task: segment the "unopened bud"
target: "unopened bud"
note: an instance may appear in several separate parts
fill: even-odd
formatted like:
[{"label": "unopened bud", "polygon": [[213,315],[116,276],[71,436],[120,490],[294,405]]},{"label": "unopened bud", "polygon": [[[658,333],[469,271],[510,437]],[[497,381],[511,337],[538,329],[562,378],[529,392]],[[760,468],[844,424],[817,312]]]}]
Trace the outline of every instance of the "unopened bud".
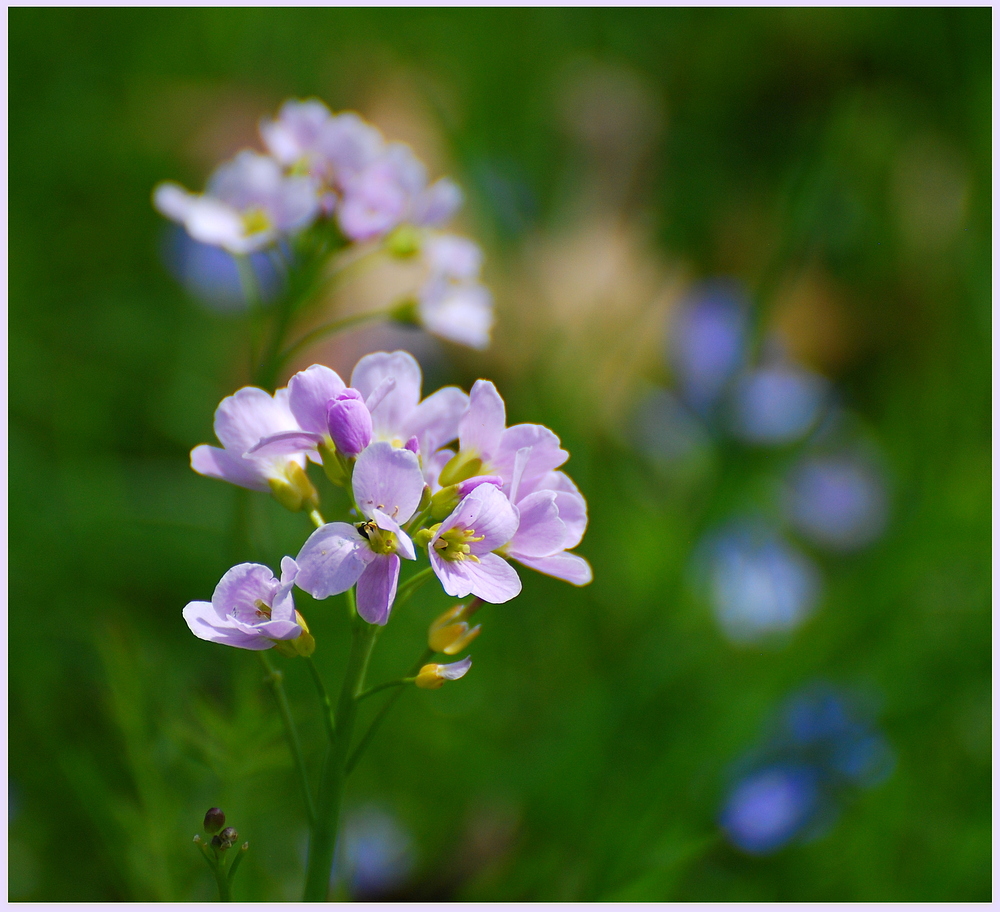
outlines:
[{"label": "unopened bud", "polygon": [[467,615],[467,605],[459,604],[440,615],[431,625],[428,632],[428,645],[432,650],[449,655],[454,655],[461,651],[474,639],[478,636],[481,630],[481,624],[471,629],[465,619]]},{"label": "unopened bud", "polygon": [[485,483],[492,484],[499,488],[503,486],[503,480],[500,476],[484,475],[477,475],[443,488],[433,495],[431,502],[431,515],[434,520],[443,521],[458,505],[463,499],[480,485]]},{"label": "unopened bud", "polygon": [[436,526],[426,529],[421,529],[412,536],[412,541],[420,547],[426,548],[429,544],[440,524],[439,522]]},{"label": "unopened bud", "polygon": [[446,487],[471,478],[480,474],[483,467],[482,460],[473,453],[460,451],[447,462],[439,476],[439,484]]},{"label": "unopened bud", "polygon": [[275,641],[275,650],[285,657],[292,658],[298,656],[309,657],[315,650],[315,638],[310,634],[308,626],[299,611],[295,609],[295,619],[302,631],[299,636],[293,639]]},{"label": "unopened bud", "polygon": [[319,447],[324,472],[326,476],[335,486],[346,487],[350,480],[349,475],[345,471],[343,462],[337,451],[335,446],[325,440]]},{"label": "unopened bud", "polygon": [[403,224],[390,233],[385,242],[387,250],[394,256],[400,258],[406,258],[414,256],[420,249],[421,234],[413,225]]},{"label": "unopened bud", "polygon": [[471,666],[471,656],[459,662],[445,665],[437,664],[430,664],[422,666],[414,681],[416,686],[423,689],[438,689],[448,680],[456,680],[465,675]]},{"label": "unopened bud", "polygon": [[330,402],[327,411],[327,418],[331,437],[340,453],[348,457],[356,457],[370,444],[373,432],[372,418],[363,398],[357,390],[348,388],[338,395],[336,399]]},{"label": "unopened bud", "polygon": [[319,495],[302,466],[293,461],[289,461],[285,470],[284,477],[268,479],[268,483],[272,494],[281,505],[292,512],[303,510],[309,511],[319,508]]},{"label": "unopened bud", "polygon": [[204,819],[204,829],[206,833],[214,834],[224,827],[225,823],[225,816],[222,810],[214,806],[206,812]]},{"label": "unopened bud", "polygon": [[417,514],[423,513],[430,505],[432,501],[432,493],[429,485],[425,484],[421,496],[418,506],[415,512]]},{"label": "unopened bud", "polygon": [[219,839],[219,847],[224,851],[232,847],[238,840],[238,833],[234,827],[226,827],[217,836],[213,838],[213,846],[215,843],[215,839]]}]

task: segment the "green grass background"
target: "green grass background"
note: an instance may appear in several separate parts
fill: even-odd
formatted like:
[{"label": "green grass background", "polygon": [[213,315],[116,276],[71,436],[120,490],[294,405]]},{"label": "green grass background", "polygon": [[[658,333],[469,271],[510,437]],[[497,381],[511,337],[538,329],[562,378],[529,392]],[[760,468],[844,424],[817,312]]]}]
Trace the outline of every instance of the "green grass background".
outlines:
[{"label": "green grass background", "polygon": [[[207,596],[226,567],[234,491],[188,470],[189,448],[210,438],[212,409],[238,378],[244,340],[232,321],[199,309],[164,271],[158,251],[163,225],[148,201],[155,182],[172,177],[197,188],[206,175],[181,154],[185,111],[158,108],[168,89],[242,92],[269,114],[285,96],[319,94],[335,108],[359,104],[370,76],[401,68],[453,99],[441,122],[495,276],[532,236],[512,231],[477,175],[483,161],[506,161],[532,193],[531,230],[549,231],[579,172],[552,98],[561,73],[581,59],[632,69],[667,107],[666,128],[645,170],[642,200],[663,250],[701,277],[733,272],[754,286],[774,251],[762,250],[734,263],[718,230],[733,208],[768,212],[796,250],[809,250],[849,293],[846,301],[872,341],[837,382],[882,446],[893,477],[893,522],[879,543],[852,558],[822,559],[828,585],[822,609],[782,650],[732,648],[682,584],[693,543],[739,497],[722,478],[763,476],[786,456],[725,451],[698,477],[668,484],[614,434],[594,433],[566,386],[513,371],[499,378],[512,418],[552,425],[573,455],[567,467],[590,501],[591,525],[580,551],[594,564],[595,583],[582,591],[524,572],[525,592],[514,604],[488,610],[472,674],[458,686],[407,695],[350,783],[348,805],[375,801],[395,812],[414,837],[418,865],[399,898],[494,900],[988,900],[991,896],[990,434],[991,16],[990,10],[161,10],[23,9],[9,10],[9,653],[10,898],[34,900],[180,900],[212,898],[210,876],[190,843],[206,807],[220,804],[250,844],[236,898],[295,899],[302,876],[303,816],[280,728],[252,656],[194,640],[179,618],[183,604]],[[785,695],[817,677],[881,694],[881,724],[898,757],[894,776],[851,804],[827,836],[759,860],[742,855],[719,838],[716,821],[727,771]],[[962,230],[945,246],[918,257],[901,241],[893,215],[892,174],[901,147],[925,135],[952,149],[970,188]],[[428,621],[445,604],[428,589],[392,622],[377,653],[375,679],[411,662]],[[262,501],[253,516],[257,557],[275,563],[305,535],[303,520]],[[332,679],[346,655],[346,626],[337,612],[310,607],[318,661]],[[307,744],[320,739],[304,669],[285,663]],[[457,355],[439,378],[469,385],[481,372],[475,356]]]}]

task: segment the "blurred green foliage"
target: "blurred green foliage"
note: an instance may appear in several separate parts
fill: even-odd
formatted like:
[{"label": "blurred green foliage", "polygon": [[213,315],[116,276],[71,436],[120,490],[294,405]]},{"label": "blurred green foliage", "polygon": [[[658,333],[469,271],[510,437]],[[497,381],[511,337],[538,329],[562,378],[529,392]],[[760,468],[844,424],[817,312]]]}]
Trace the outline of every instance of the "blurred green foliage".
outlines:
[{"label": "blurred green foliage", "polygon": [[[783,243],[792,257],[817,257],[838,283],[869,344],[838,378],[845,396],[883,444],[894,478],[894,515],[887,536],[859,556],[827,561],[823,609],[782,650],[733,648],[683,586],[684,569],[698,535],[733,503],[723,475],[767,471],[784,455],[722,456],[692,481],[666,481],[613,434],[594,433],[583,419],[588,407],[543,373],[496,376],[513,418],[553,426],[573,456],[567,467],[591,502],[591,526],[580,550],[594,564],[595,584],[582,591],[524,572],[525,592],[514,604],[486,609],[473,672],[458,686],[406,695],[349,784],[348,806],[374,802],[391,809],[414,836],[417,867],[398,898],[506,900],[986,900],[991,897],[990,638],[991,19],[989,10],[161,10],[20,8],[9,11],[9,651],[10,899],[98,901],[211,899],[212,882],[190,841],[207,807],[219,805],[251,845],[235,898],[296,899],[302,877],[305,824],[292,767],[255,658],[192,639],[179,614],[187,600],[206,597],[231,562],[291,554],[309,529],[269,501],[253,502],[254,555],[230,553],[235,491],[188,470],[189,448],[210,438],[213,407],[239,383],[245,339],[233,319],[212,315],[184,296],[160,263],[161,221],[149,205],[151,186],[168,177],[199,187],[206,174],[180,153],[186,113],[163,102],[175,85],[197,100],[227,88],[270,114],[285,96],[319,94],[335,109],[359,103],[367,79],[398,67],[435,98],[478,232],[493,239],[488,268],[498,276],[523,245],[555,223],[579,170],[555,108],[554,85],[573,61],[592,60],[631,69],[666,106],[666,123],[641,190],[663,248],[700,277],[728,271],[759,287]],[[816,677],[866,687],[882,696],[882,726],[898,757],[895,775],[852,805],[826,837],[761,859],[740,855],[717,832],[725,772],[787,693]],[[928,250],[908,242],[897,221],[896,162],[912,142],[945,148],[967,184],[967,208],[956,236]],[[385,629],[371,681],[394,675],[414,659],[427,623],[446,603],[426,589]],[[346,656],[346,623],[303,595],[299,602],[320,644],[316,659],[332,681]],[[525,232],[513,227],[479,175],[483,162],[502,162],[526,186]],[[283,662],[307,746],[321,737],[304,668]],[[730,244],[724,226],[748,211],[773,228],[756,247]],[[464,354],[441,372],[467,387],[483,368]]]}]

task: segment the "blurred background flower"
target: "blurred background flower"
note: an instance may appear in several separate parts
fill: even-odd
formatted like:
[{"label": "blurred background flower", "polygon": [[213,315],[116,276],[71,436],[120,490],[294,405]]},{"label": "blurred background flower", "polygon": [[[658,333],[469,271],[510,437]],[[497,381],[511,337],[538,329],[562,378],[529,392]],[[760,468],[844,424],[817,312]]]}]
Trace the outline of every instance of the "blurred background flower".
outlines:
[{"label": "blurred background flower", "polygon": [[786,480],[785,510],[791,524],[804,536],[818,545],[836,550],[849,551],[863,547],[878,538],[885,529],[888,507],[885,481],[874,462],[855,451],[808,454],[790,472]]},{"label": "blurred background flower", "polygon": [[385,809],[376,805],[366,805],[346,813],[342,827],[332,878],[335,889],[341,881],[345,886],[351,899],[355,901],[371,901],[390,896],[404,884],[412,872],[415,862],[412,838],[395,816]]},{"label": "blurred background flower", "polygon": [[741,770],[725,801],[719,822],[731,843],[749,854],[769,854],[794,841],[815,839],[829,831],[843,806],[859,788],[869,788],[884,782],[892,773],[896,759],[884,736],[875,728],[855,695],[819,682],[806,687],[788,699],[779,712],[766,741],[737,764]]},{"label": "blurred background flower", "polygon": [[703,545],[698,565],[716,618],[724,634],[735,643],[757,642],[775,634],[789,633],[801,625],[815,609],[820,593],[819,572],[809,559],[762,522],[742,521],[711,535]]},{"label": "blurred background flower", "polygon": [[[10,579],[9,766],[19,810],[9,822],[11,899],[34,901],[210,900],[213,886],[189,841],[207,806],[225,806],[250,844],[235,899],[297,899],[304,819],[293,770],[257,666],[191,641],[179,610],[239,559],[275,566],[302,541],[301,519],[262,499],[246,506],[252,539],[242,551],[232,535],[239,496],[190,472],[187,453],[212,438],[213,406],[248,380],[249,326],[233,261],[165,231],[149,192],[164,177],[200,189],[219,163],[261,143],[257,126],[288,98],[321,97],[333,111],[354,110],[467,194],[453,230],[483,245],[481,281],[494,297],[493,344],[479,353],[411,326],[365,326],[304,351],[280,379],[319,360],[346,376],[366,352],[405,347],[422,363],[425,388],[494,379],[512,422],[542,422],[558,431],[591,515],[584,548],[595,582],[582,591],[527,573],[518,603],[477,614],[476,671],[455,688],[407,693],[349,782],[348,807],[389,814],[350,850],[380,871],[370,894],[428,901],[984,901],[991,896],[991,66],[988,9],[16,9],[9,14],[9,369]],[[355,264],[296,333],[426,287],[428,262],[387,258]],[[791,719],[727,779],[726,772],[796,681],[868,681],[882,695],[881,732],[851,697],[805,697],[804,729]],[[449,606],[421,592],[384,631],[372,676],[385,681],[411,665],[429,623]],[[348,649],[342,617],[305,603],[320,669],[331,677]],[[311,684],[302,668],[287,667],[286,684],[304,727],[314,719]],[[260,284],[276,295],[281,272],[256,255]]]}]

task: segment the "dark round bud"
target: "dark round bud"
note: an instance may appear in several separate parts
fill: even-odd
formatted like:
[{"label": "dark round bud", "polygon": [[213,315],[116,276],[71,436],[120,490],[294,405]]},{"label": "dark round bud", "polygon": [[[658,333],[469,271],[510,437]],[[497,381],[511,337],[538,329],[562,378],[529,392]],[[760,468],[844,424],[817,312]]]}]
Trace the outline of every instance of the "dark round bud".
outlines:
[{"label": "dark round bud", "polygon": [[223,845],[222,841],[219,835],[213,835],[211,842],[212,847],[217,849],[221,849]]},{"label": "dark round bud", "polygon": [[222,849],[227,849],[233,846],[238,841],[238,833],[234,827],[226,827],[219,835]]},{"label": "dark round bud", "polygon": [[218,808],[211,808],[206,812],[204,820],[204,831],[211,834],[217,833],[225,824],[225,816],[222,810]]}]

